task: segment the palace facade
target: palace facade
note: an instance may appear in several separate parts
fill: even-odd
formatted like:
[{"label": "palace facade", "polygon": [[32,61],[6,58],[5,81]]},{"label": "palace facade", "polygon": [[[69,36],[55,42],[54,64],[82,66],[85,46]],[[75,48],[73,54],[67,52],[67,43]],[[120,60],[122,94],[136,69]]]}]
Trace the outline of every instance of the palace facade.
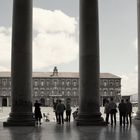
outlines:
[{"label": "palace facade", "polygon": [[[33,79],[32,77],[33,83],[33,87],[32,92],[33,102],[34,104],[35,100],[40,100],[43,106],[51,106],[53,105],[53,101],[57,99],[60,99],[65,102],[67,98],[71,99],[72,106],[78,106],[79,94],[79,73],[77,72],[58,72],[57,68],[55,67],[53,71],[54,72],[33,72]],[[110,73],[101,73],[100,76],[100,104],[103,105],[106,99],[111,97],[115,98],[116,102],[120,101],[121,95],[121,78],[117,76]],[[11,73],[9,72],[0,72],[0,105],[3,106],[10,106],[11,104]]]}]

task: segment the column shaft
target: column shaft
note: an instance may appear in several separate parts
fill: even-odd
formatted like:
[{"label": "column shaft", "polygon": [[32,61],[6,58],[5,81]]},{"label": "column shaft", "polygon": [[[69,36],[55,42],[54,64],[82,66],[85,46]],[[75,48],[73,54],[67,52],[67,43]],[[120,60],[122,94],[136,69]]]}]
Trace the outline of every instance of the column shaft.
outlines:
[{"label": "column shaft", "polygon": [[137,21],[138,35],[138,109],[137,114],[135,118],[140,120],[140,0],[137,0]]},{"label": "column shaft", "polygon": [[99,27],[98,20],[98,0],[80,0],[80,59],[79,57],[80,63],[80,102],[79,113],[77,121],[77,125],[103,125],[105,124],[102,117],[101,116],[99,102],[99,34],[98,25]]},{"label": "column shaft", "polygon": [[32,0],[14,0],[13,3],[13,16],[12,37],[12,52],[11,73],[11,79],[12,101],[11,112],[7,122],[4,123],[4,126],[14,126],[31,125],[35,125],[33,117],[32,108],[32,101],[31,97],[32,91]]}]

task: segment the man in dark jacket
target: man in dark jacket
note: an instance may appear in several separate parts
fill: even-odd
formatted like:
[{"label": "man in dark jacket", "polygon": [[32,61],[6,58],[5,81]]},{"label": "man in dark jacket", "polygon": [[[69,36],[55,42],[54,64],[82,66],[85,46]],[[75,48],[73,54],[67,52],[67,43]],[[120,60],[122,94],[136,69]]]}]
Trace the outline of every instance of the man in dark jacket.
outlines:
[{"label": "man in dark jacket", "polygon": [[126,101],[126,121],[128,125],[130,122],[130,126],[132,122],[131,112],[132,114],[132,105],[129,100],[128,98]]},{"label": "man in dark jacket", "polygon": [[113,99],[112,97],[109,103],[108,107],[110,114],[111,121],[111,125],[113,125],[113,122],[116,126],[116,116],[117,110],[117,106]]},{"label": "man in dark jacket", "polygon": [[120,124],[122,127],[122,121],[123,119],[123,123],[125,127],[125,123],[126,111],[126,102],[125,104],[123,99],[122,99],[120,104],[118,105],[120,118]]},{"label": "man in dark jacket", "polygon": [[58,124],[61,124],[61,121],[63,125],[64,124],[64,120],[63,113],[64,115],[65,105],[63,103],[62,104],[60,99],[59,102],[56,107],[56,111],[58,114]]}]

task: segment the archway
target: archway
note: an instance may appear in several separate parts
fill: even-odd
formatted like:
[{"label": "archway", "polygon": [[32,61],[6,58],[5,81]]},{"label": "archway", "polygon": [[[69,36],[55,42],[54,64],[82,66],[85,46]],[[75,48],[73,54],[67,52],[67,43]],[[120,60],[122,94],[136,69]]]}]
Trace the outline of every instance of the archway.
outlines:
[{"label": "archway", "polygon": [[104,107],[107,100],[107,98],[103,98],[103,104],[102,104]]},{"label": "archway", "polygon": [[7,106],[7,98],[3,98],[2,101],[2,106]]},{"label": "archway", "polygon": [[43,106],[45,106],[45,100],[46,99],[42,98],[41,97],[40,102],[42,105]]}]

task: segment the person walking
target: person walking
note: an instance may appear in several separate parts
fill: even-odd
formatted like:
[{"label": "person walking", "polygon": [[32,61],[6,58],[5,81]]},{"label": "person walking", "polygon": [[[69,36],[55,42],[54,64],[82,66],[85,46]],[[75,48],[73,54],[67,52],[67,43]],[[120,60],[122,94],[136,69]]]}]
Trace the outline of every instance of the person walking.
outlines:
[{"label": "person walking", "polygon": [[66,121],[69,122],[70,122],[71,114],[71,104],[69,99],[66,103]]},{"label": "person walking", "polygon": [[117,106],[112,97],[110,100],[109,107],[109,109],[111,121],[111,125],[115,124],[116,126],[116,116],[117,110]]},{"label": "person walking", "polygon": [[132,104],[129,99],[126,99],[126,123],[131,125],[132,121],[132,115],[131,117],[132,109]]},{"label": "person walking", "polygon": [[110,111],[109,106],[109,100],[106,100],[104,107],[104,112],[106,115],[105,120],[108,125],[109,123],[109,115]]},{"label": "person walking", "polygon": [[41,126],[41,121],[42,115],[41,110],[40,106],[41,108],[41,103],[37,102],[39,101],[37,99],[36,102],[34,104],[35,110],[34,111],[36,122],[37,126],[39,123]]},{"label": "person walking", "polygon": [[62,124],[60,123],[64,124],[64,115],[63,117],[64,114],[65,106],[61,101],[60,99],[56,107],[56,111],[58,114],[58,124]]},{"label": "person walking", "polygon": [[126,102],[125,104],[123,99],[122,98],[121,103],[120,102],[118,106],[119,110],[119,114],[120,122],[120,126],[122,126],[122,123],[125,127],[125,123],[126,113]]},{"label": "person walking", "polygon": [[55,113],[56,121],[57,123],[58,121],[58,114],[56,110],[56,107],[58,103],[58,99],[55,101],[53,101],[53,109]]}]

